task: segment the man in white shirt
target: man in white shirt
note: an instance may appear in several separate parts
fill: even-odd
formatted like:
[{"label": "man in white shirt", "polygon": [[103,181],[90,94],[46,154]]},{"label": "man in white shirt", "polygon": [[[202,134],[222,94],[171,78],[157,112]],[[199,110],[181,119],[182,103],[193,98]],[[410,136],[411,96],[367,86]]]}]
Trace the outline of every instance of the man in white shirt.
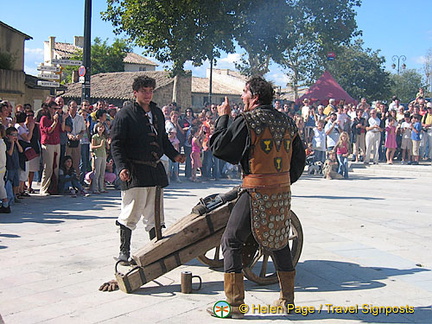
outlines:
[{"label": "man in white shirt", "polygon": [[335,146],[338,140],[339,140],[340,132],[339,126],[340,122],[337,121],[337,117],[336,113],[331,113],[330,115],[330,119],[327,123],[324,130],[327,138],[327,151],[332,151]]},{"label": "man in white shirt", "polygon": [[392,99],[392,103],[390,103],[389,107],[389,111],[394,110],[398,111],[399,107],[401,107],[400,100],[395,96],[393,96]]},{"label": "man in white shirt", "polygon": [[379,148],[381,137],[380,119],[377,117],[377,113],[375,109],[371,109],[370,114],[371,116],[368,121],[368,125],[366,128],[366,154],[364,164],[369,164],[372,151],[373,153],[373,163],[378,165],[379,153]]},{"label": "man in white shirt", "polygon": [[72,120],[73,125],[71,131],[67,133],[68,140],[66,148],[66,155],[72,156],[73,166],[77,173],[78,179],[80,175],[80,167],[79,169],[81,158],[81,147],[80,140],[86,131],[86,127],[84,119],[81,115],[77,113],[78,106],[75,100],[71,100],[68,104],[68,112]]}]

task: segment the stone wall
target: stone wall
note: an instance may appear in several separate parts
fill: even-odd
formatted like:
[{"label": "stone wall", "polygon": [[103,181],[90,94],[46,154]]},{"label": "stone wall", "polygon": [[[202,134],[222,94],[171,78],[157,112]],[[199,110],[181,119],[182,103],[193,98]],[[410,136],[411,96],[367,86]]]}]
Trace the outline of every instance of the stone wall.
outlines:
[{"label": "stone wall", "polygon": [[10,53],[14,59],[14,63],[12,69],[14,70],[23,71],[24,63],[24,43],[25,39],[24,35],[17,32],[15,32],[8,28],[0,26],[0,52]]}]

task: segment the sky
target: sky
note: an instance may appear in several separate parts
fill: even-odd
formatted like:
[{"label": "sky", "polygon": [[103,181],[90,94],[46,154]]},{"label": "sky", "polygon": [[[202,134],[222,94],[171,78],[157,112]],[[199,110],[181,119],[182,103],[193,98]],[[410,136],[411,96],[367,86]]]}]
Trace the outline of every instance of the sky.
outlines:
[{"label": "sky", "polygon": [[[363,32],[364,47],[370,48],[375,51],[380,49],[380,55],[386,58],[386,70],[396,73],[391,66],[393,62],[391,57],[404,55],[406,59],[405,63],[408,69],[415,69],[422,74],[424,58],[432,47],[432,19],[430,18],[431,0],[363,0],[361,7],[356,9],[357,14],[356,18],[358,27]],[[1,21],[26,34],[30,35],[33,39],[25,42],[25,73],[37,75],[36,67],[43,61],[43,43],[51,36],[56,36],[56,41],[73,43],[73,36],[83,35],[84,7],[85,0],[38,0],[0,0],[0,7],[2,11]],[[106,10],[106,0],[93,0],[92,11],[92,27],[91,38],[99,37],[111,44],[118,36],[114,34],[112,24],[101,20],[100,12]],[[282,68],[272,64],[271,70],[265,77],[283,88],[288,80]],[[241,52],[232,54],[224,54],[218,61],[216,68],[229,68],[234,70],[234,61],[239,59]],[[192,70],[193,76],[204,77],[209,64],[207,61],[203,66],[197,68],[187,63],[186,68]],[[135,47],[134,53],[142,54],[142,49]],[[163,64],[159,64],[158,70],[163,70]]]}]

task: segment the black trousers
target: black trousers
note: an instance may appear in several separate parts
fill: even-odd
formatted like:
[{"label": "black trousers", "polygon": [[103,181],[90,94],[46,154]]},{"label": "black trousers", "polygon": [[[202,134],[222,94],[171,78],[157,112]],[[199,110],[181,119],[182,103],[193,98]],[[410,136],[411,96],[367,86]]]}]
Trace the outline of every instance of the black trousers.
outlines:
[{"label": "black trousers", "polygon": [[[241,254],[242,252],[242,247],[251,233],[251,223],[250,196],[248,192],[243,192],[233,208],[224,233],[221,242],[224,259],[224,271],[240,273],[243,267]],[[277,271],[293,271],[294,269],[289,244],[287,246],[280,250],[272,252],[275,266]]]}]

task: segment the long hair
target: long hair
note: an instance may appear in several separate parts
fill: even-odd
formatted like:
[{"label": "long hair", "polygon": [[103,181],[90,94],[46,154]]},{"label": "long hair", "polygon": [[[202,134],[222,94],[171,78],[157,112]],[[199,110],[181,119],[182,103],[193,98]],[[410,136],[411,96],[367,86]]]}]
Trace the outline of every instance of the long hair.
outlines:
[{"label": "long hair", "polygon": [[343,142],[342,141],[342,136],[346,136],[347,141],[346,144],[347,142],[348,151],[352,150],[351,149],[351,145],[349,140],[349,136],[347,132],[343,131],[340,135],[337,143],[336,144],[335,149],[340,146]]},{"label": "long hair", "polygon": [[107,137],[107,127],[104,123],[100,122],[99,122],[94,126],[95,134],[96,134],[100,133],[98,131],[98,127],[104,127],[104,130],[102,134],[105,137]]}]

